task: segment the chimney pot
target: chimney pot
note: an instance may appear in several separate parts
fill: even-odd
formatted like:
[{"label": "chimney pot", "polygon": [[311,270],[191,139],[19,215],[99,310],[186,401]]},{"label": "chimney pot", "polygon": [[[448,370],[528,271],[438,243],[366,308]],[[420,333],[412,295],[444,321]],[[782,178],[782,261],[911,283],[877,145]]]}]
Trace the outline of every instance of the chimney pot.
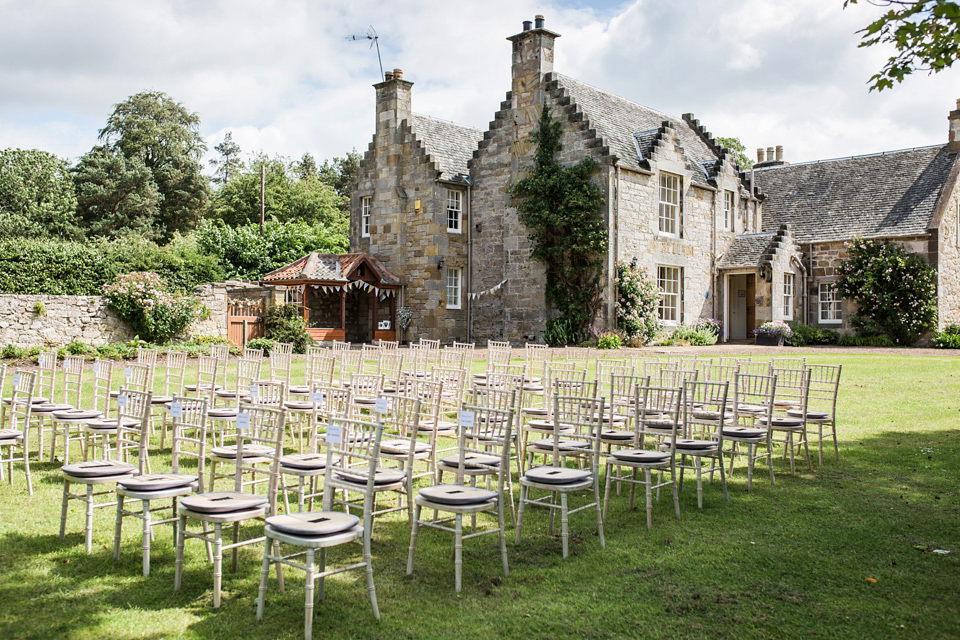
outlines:
[{"label": "chimney pot", "polygon": [[394,79],[394,73],[391,71],[386,71],[385,74],[385,81],[390,81]]},{"label": "chimney pot", "polygon": [[957,99],[957,110],[960,110],[960,99]]},{"label": "chimney pot", "polygon": [[535,28],[540,29],[544,28],[544,24],[545,20],[543,15],[536,15],[535,18]]},{"label": "chimney pot", "polygon": [[395,68],[393,72],[394,78],[397,80],[401,80],[403,77],[403,73],[402,69],[396,68]]},{"label": "chimney pot", "polygon": [[767,158],[767,162],[774,161],[775,157],[775,149],[772,145],[771,147],[767,147],[766,152]]},{"label": "chimney pot", "polygon": [[778,145],[777,147],[776,145],[776,161],[780,162],[783,161],[783,147],[782,145]]},{"label": "chimney pot", "polygon": [[523,21],[523,31],[527,31],[531,30],[532,26],[532,21],[526,20],[528,21]]},{"label": "chimney pot", "polygon": [[765,158],[764,149],[762,148],[758,148],[757,151],[757,162],[759,163],[763,163]]}]

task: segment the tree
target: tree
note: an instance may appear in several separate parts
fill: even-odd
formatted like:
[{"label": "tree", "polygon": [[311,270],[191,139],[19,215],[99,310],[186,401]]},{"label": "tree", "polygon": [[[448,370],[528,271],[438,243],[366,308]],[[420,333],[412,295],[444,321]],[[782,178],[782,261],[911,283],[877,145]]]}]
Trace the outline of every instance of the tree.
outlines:
[{"label": "tree", "polygon": [[353,184],[359,173],[362,157],[354,148],[343,157],[335,157],[331,160],[326,160],[318,172],[319,180],[333,188],[337,195],[342,198],[340,208],[345,217],[349,218],[350,198]]},{"label": "tree", "polygon": [[300,160],[294,166],[294,171],[297,177],[301,180],[305,180],[310,178],[317,177],[318,173],[318,167],[315,158],[309,153],[304,153]]},{"label": "tree", "polygon": [[[915,71],[927,71],[929,76],[948,68],[960,57],[960,4],[949,0],[866,0],[872,5],[890,8],[882,16],[857,33],[862,34],[859,47],[869,47],[881,43],[893,44],[897,51],[896,55],[890,57],[882,70],[870,77],[870,90],[882,91],[898,84]],[[844,7],[855,4],[859,0],[845,0]]]},{"label": "tree", "polygon": [[156,219],[153,225],[162,239],[169,239],[175,231],[186,231],[194,227],[205,209],[209,198],[209,180],[202,175],[200,160],[207,147],[199,133],[200,118],[164,93],[156,91],[147,91],[132,96],[115,107],[104,128],[99,133],[103,152],[120,156],[133,165],[140,163],[149,171],[158,194]]},{"label": "tree", "polygon": [[233,141],[231,131],[227,131],[222,142],[216,145],[214,149],[220,156],[212,159],[208,162],[215,170],[212,182],[222,185],[230,181],[243,167],[243,163],[240,157],[241,149],[238,143]]},{"label": "tree", "polygon": [[100,147],[96,147],[84,155],[72,171],[75,181],[79,215],[83,226],[90,235],[112,237],[128,234],[135,234],[151,240],[164,235],[158,227],[159,207],[161,195],[150,171],[139,158],[129,158]]},{"label": "tree", "polygon": [[36,150],[7,149],[0,151],[0,234],[4,237],[39,237],[54,236],[66,239],[77,239],[83,234],[78,227],[77,204],[73,182],[66,162],[52,153]]},{"label": "tree", "polygon": [[561,150],[562,125],[552,119],[549,108],[544,106],[537,129],[530,135],[537,146],[533,171],[510,188],[511,195],[519,199],[517,206],[520,220],[529,228],[533,247],[531,256],[546,265],[546,298],[561,314],[554,320],[569,327],[583,340],[601,303],[603,265],[607,242],[607,229],[600,209],[604,201],[600,188],[589,179],[600,167],[589,155],[577,165],[565,167],[555,158]]},{"label": "tree", "polygon": [[746,154],[746,147],[737,137],[716,137],[716,143],[730,151],[736,163],[743,169],[748,169],[753,166],[753,162]]}]

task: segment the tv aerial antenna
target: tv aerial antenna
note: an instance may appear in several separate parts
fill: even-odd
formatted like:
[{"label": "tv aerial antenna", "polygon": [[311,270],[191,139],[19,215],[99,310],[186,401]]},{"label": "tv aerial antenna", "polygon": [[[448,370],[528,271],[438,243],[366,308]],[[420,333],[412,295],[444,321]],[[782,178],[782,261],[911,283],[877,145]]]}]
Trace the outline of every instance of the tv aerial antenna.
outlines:
[{"label": "tv aerial antenna", "polygon": [[354,41],[371,40],[370,49],[376,46],[379,65],[381,73],[381,80],[385,79],[379,47],[378,38],[378,34],[372,25],[368,27],[365,35],[351,35],[346,37],[346,41]]}]

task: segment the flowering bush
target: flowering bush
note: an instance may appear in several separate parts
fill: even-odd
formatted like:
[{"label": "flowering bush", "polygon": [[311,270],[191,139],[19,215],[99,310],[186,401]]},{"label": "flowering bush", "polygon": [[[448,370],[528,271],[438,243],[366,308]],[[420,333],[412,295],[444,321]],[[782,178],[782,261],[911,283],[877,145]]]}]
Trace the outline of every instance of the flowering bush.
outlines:
[{"label": "flowering bush", "polygon": [[901,246],[885,242],[875,242],[856,238],[850,246],[848,258],[839,265],[839,278],[834,286],[840,294],[856,301],[859,310],[850,320],[858,330],[878,330],[900,344],[912,344],[934,326],[937,318],[936,299],[936,271],[917,254],[908,252]]},{"label": "flowering bush", "polygon": [[700,330],[708,330],[718,337],[722,334],[722,323],[718,320],[711,318],[700,318],[692,323],[691,327]]},{"label": "flowering bush", "polygon": [[693,346],[707,346],[716,344],[719,335],[716,331],[713,325],[704,324],[687,326],[681,323],[674,331],[671,337],[675,343],[683,340]]},{"label": "flowering bush", "polygon": [[160,343],[165,342],[181,334],[197,316],[199,304],[192,297],[171,293],[167,288],[165,280],[155,273],[147,272],[135,272],[118,276],[114,283],[103,287],[104,294],[108,299],[108,304],[117,314],[120,319],[131,327],[139,337],[149,342]]},{"label": "flowering bush", "polygon": [[662,328],[658,315],[659,293],[656,285],[651,279],[646,269],[633,267],[625,262],[619,262],[617,268],[617,324],[631,346],[641,346],[653,340]]},{"label": "flowering bush", "polygon": [[600,334],[597,338],[597,349],[619,349],[622,345],[621,339],[617,332],[609,331]]},{"label": "flowering bush", "polygon": [[782,335],[785,339],[793,337],[793,331],[789,325],[782,321],[765,322],[752,332],[753,336],[762,335],[766,335],[773,336]]}]

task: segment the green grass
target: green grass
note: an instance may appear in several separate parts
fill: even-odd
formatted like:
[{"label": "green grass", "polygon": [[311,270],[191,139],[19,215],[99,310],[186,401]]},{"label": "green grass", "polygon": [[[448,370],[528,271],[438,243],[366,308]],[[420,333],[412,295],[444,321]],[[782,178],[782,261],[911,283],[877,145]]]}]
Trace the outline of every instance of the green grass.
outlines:
[{"label": "green grass", "polygon": [[[791,477],[778,459],[776,486],[767,484],[762,466],[752,494],[746,492],[744,469],[738,468],[730,482],[730,502],[724,502],[719,486],[705,487],[704,508],[698,511],[692,483],[681,497],[681,521],[674,520],[670,499],[654,505],[654,529],[646,530],[643,510],[626,511],[626,496],[612,497],[604,550],[599,547],[591,511],[571,516],[571,557],[562,559],[559,537],[548,535],[546,513],[530,511],[519,546],[508,530],[509,576],[502,576],[495,536],[464,542],[464,591],[454,594],[450,535],[422,529],[413,577],[404,575],[410,528],[399,514],[378,521],[374,543],[374,569],[382,620],[372,619],[362,574],[355,572],[327,579],[326,598],[315,612],[315,638],[662,638],[957,637],[960,633],[960,504],[958,497],[960,358],[828,354],[808,359],[844,365],[839,414],[842,461],[828,457],[823,468]],[[280,594],[272,577],[263,624],[254,619],[261,547],[242,549],[238,574],[225,567],[223,606],[212,609],[212,572],[197,541],[188,542],[183,591],[173,593],[174,551],[169,527],[157,530],[150,578],[140,576],[140,529],[133,520],[125,523],[121,561],[112,560],[113,508],[97,511],[93,554],[83,550],[82,511],[72,506],[66,540],[57,539],[61,486],[57,465],[33,463],[35,494],[28,497],[20,468],[16,468],[14,485],[0,484],[0,638],[298,638],[303,630],[303,574],[286,570],[287,593]],[[169,457],[159,456],[155,469],[169,463]]]}]

